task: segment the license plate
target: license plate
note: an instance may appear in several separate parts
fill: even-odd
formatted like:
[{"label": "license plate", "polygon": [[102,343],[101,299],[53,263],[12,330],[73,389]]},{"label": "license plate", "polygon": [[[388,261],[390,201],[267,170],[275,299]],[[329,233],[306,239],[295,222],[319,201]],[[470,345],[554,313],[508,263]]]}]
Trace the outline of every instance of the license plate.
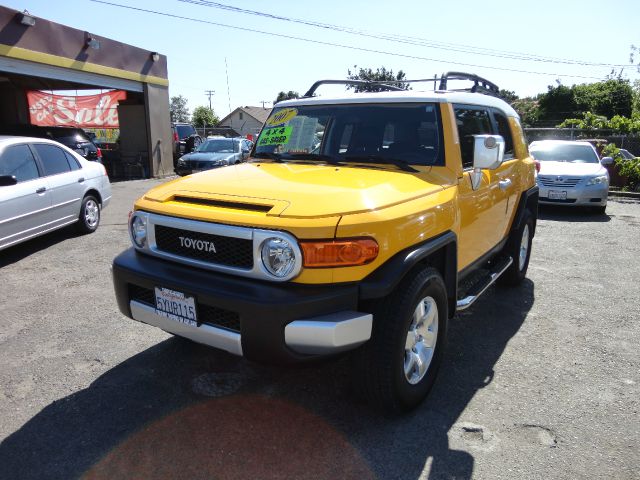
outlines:
[{"label": "license plate", "polygon": [[567,191],[552,190],[548,190],[548,198],[551,199],[562,200],[566,200],[567,196]]},{"label": "license plate", "polygon": [[195,300],[193,296],[188,296],[181,292],[165,288],[155,287],[156,305],[156,313],[164,317],[183,324],[191,326],[197,326],[197,318]]}]

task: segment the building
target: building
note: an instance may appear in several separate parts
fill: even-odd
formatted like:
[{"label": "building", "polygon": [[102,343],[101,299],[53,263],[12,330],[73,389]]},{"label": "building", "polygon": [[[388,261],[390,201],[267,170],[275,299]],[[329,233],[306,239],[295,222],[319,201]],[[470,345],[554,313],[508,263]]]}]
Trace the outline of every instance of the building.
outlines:
[{"label": "building", "polygon": [[[120,150],[110,166],[118,167],[123,176],[156,176],[173,172],[172,139],[169,111],[167,64],[166,56],[63,25],[0,5],[0,106],[0,126],[30,124],[27,92],[31,90],[51,91],[64,90],[77,90],[114,89],[126,91],[126,101],[119,102],[118,113],[120,124]],[[82,15],[75,19],[81,23]]]},{"label": "building", "polygon": [[218,127],[227,127],[239,132],[241,136],[246,136],[250,135],[254,138],[258,135],[271,110],[268,108],[249,106],[237,108],[221,120]]}]

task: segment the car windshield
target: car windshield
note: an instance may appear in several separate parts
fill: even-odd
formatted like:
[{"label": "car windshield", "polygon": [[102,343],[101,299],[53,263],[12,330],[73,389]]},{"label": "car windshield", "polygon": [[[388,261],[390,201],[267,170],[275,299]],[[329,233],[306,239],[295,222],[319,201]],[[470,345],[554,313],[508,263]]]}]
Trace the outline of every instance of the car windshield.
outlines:
[{"label": "car windshield", "polygon": [[536,160],[543,161],[569,162],[574,163],[599,163],[597,155],[592,147],[588,145],[562,144],[550,144],[548,145],[532,145],[530,149],[530,153]]},{"label": "car windshield", "polygon": [[212,139],[206,141],[199,146],[196,151],[200,152],[211,153],[235,153],[239,152],[239,143],[231,139]]},{"label": "car windshield", "polygon": [[191,125],[176,125],[176,130],[180,139],[184,139],[194,134],[196,134],[195,128]]},{"label": "car windshield", "polygon": [[434,103],[390,104],[361,104],[311,105],[275,108],[268,119],[257,141],[254,156],[258,158],[268,158],[281,161],[294,160],[345,164],[354,163],[388,164],[407,170],[415,170],[407,165],[444,165],[439,116],[439,110]]}]

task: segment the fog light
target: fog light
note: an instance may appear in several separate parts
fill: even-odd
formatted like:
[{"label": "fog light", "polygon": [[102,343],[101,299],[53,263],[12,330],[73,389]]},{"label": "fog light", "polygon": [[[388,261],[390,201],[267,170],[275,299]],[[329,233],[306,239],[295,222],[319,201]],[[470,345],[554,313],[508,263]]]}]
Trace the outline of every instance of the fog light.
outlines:
[{"label": "fog light", "polygon": [[147,223],[146,218],[139,215],[134,214],[130,225],[130,229],[131,237],[132,241],[136,247],[140,248],[144,248],[147,238]]},{"label": "fog light", "polygon": [[293,270],[296,264],[295,251],[288,241],[282,238],[272,237],[263,242],[261,250],[262,261],[267,271],[274,276],[280,278],[287,277]]}]

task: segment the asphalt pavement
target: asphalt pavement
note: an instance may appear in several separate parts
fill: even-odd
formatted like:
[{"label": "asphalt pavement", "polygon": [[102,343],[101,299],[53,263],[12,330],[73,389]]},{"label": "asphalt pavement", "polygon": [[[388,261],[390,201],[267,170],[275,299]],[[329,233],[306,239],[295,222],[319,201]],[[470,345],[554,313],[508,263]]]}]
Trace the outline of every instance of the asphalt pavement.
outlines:
[{"label": "asphalt pavement", "polygon": [[129,246],[126,222],[133,200],[162,179],[113,183],[114,197],[96,234],[80,236],[67,229],[0,252],[0,479],[115,479],[119,478],[322,479],[350,478],[359,479],[531,479],[640,479],[640,203],[624,198],[610,199],[607,216],[550,207],[541,210],[527,279],[518,289],[491,288],[473,307],[459,315],[450,323],[448,348],[438,380],[428,400],[414,412],[394,418],[383,417],[353,396],[348,357],[320,365],[289,368],[265,367],[178,338],[128,319],[118,312],[111,283],[110,264],[115,255]]}]

